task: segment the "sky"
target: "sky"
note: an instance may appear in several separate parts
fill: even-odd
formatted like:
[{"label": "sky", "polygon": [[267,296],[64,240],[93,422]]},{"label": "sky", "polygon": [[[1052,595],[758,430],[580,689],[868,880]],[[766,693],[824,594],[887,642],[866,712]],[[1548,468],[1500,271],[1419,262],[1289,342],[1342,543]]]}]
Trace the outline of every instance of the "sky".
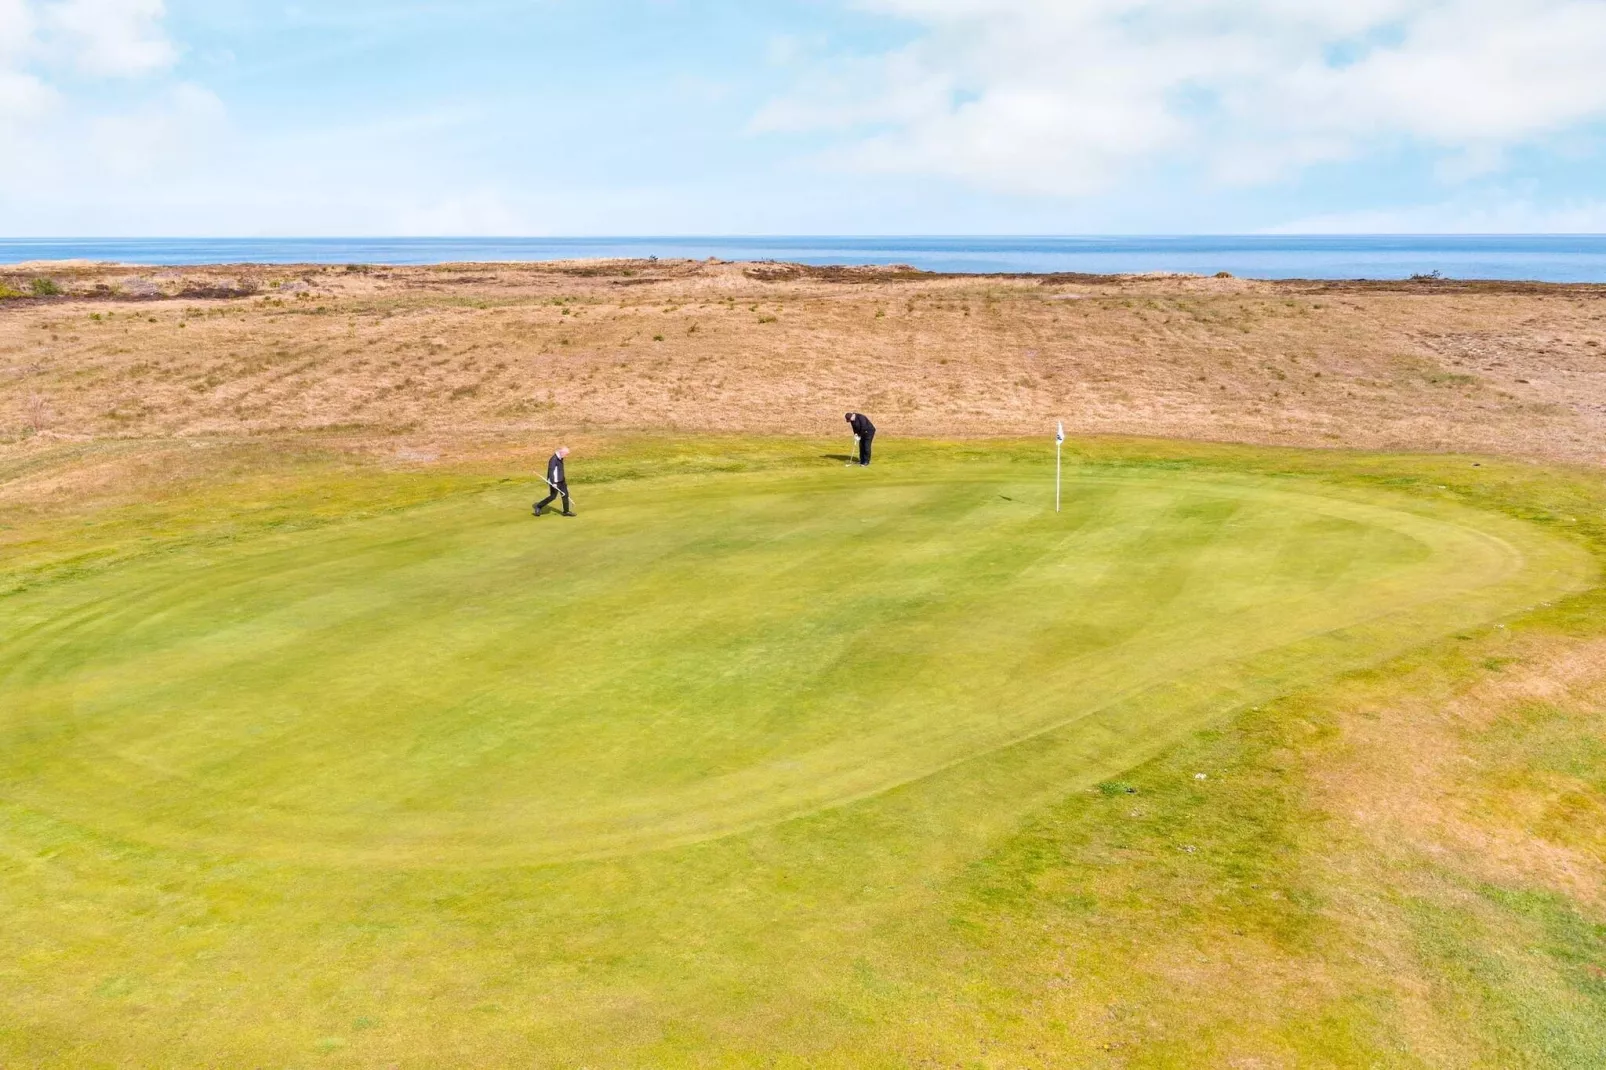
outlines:
[{"label": "sky", "polygon": [[1606,0],[385,0],[0,0],[0,236],[168,236],[1425,233],[1606,233]]}]

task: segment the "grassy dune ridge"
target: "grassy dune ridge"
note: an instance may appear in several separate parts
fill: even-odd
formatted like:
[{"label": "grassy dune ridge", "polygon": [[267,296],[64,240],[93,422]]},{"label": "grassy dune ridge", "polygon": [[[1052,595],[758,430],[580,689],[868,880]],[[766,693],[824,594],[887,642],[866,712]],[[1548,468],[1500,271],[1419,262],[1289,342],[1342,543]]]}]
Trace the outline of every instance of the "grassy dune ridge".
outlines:
[{"label": "grassy dune ridge", "polygon": [[0,1062],[57,1064],[400,1065],[1596,1066],[1606,1054],[1606,755],[1599,747],[1606,664],[1598,574],[1602,490],[1596,473],[1473,458],[1324,453],[1105,439],[1071,443],[1066,514],[1050,512],[1050,456],[1041,442],[897,442],[871,471],[844,470],[835,440],[646,436],[590,444],[574,460],[580,521],[528,518],[539,452],[465,440],[443,460],[368,438],[56,443],[13,461],[0,493],[0,900]]},{"label": "grassy dune ridge", "polygon": [[0,441],[328,433],[414,438],[439,451],[464,434],[721,432],[820,434],[837,430],[844,407],[861,407],[897,434],[938,437],[1036,434],[1063,418],[1072,430],[1305,446],[1476,451],[1598,463],[1606,437],[1606,286],[1439,282],[1412,283],[1286,282],[1182,277],[948,276],[888,269],[827,270],[788,265],[618,262],[361,269],[313,265],[151,269],[109,266],[62,269],[63,297],[0,301]]}]

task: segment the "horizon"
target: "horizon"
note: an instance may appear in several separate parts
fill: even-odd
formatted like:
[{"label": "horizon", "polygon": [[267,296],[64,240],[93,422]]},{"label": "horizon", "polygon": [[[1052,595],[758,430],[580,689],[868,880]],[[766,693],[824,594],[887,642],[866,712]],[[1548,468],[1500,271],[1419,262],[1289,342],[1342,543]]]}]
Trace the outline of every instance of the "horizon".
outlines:
[{"label": "horizon", "polygon": [[1226,274],[1249,279],[1404,279],[1416,277],[1568,283],[1606,283],[1606,235],[927,235],[804,235],[408,236],[57,238],[0,239],[0,268],[94,265],[165,268],[234,264],[263,266],[365,264],[386,266],[607,261],[790,263],[814,267],[907,265],[922,271],[951,275],[1085,274],[1089,275]]},{"label": "horizon", "polygon": [[469,232],[450,234],[401,233],[262,234],[224,233],[187,235],[157,233],[136,235],[90,234],[0,235],[0,243],[204,241],[274,242],[279,241],[409,241],[432,242],[471,241],[501,242],[506,241],[711,240],[938,240],[942,239],[1103,240],[1227,239],[1348,240],[1408,238],[1440,240],[1581,238],[1606,240],[1606,231],[1444,231],[1306,232],[1256,231],[1010,232],[912,232],[709,232],[638,232],[477,234]]}]

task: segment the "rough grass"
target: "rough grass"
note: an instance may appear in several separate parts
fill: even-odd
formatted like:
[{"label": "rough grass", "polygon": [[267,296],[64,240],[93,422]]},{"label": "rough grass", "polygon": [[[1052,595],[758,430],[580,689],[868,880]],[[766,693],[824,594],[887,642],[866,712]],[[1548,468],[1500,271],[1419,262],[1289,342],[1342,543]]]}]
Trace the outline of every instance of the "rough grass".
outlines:
[{"label": "rough grass", "polygon": [[[1569,594],[1600,537],[1596,477],[1518,464],[1106,442],[1078,445],[1072,494],[1070,574],[1044,572],[1041,448],[1000,444],[889,449],[884,466],[860,473],[798,441],[658,439],[575,460],[582,520],[526,520],[533,482],[495,452],[437,464],[297,443],[72,447],[13,466],[4,511],[4,728],[0,1061],[28,1064],[410,1065],[1593,1066],[1601,1062],[1603,1007],[1600,714],[1606,670],[1597,591]],[[411,640],[417,616],[368,631],[318,589],[379,600],[430,586],[382,581],[388,561],[479,562],[510,538],[536,539],[513,572],[441,589],[433,614],[504,600],[529,616],[528,636],[491,615],[514,674],[530,673],[533,710],[611,746],[572,757],[616,793],[666,791],[649,768],[623,784],[648,730],[652,761],[709,784],[711,748],[691,710],[661,733],[575,681],[615,660],[670,668],[647,629],[610,660],[585,649],[604,624],[571,619],[568,664],[553,668],[541,639],[577,609],[563,583],[613,584],[730,679],[691,673],[657,701],[673,722],[675,697],[761,687],[773,658],[846,626],[736,650],[724,625],[775,609],[778,623],[852,609],[867,590],[906,593],[870,612],[859,673],[901,681],[880,706],[932,717],[916,749],[1019,715],[1013,688],[1040,681],[1075,704],[1087,689],[1057,653],[1029,674],[1010,669],[1025,643],[1092,644],[1112,657],[1165,614],[1213,621],[1206,647],[1251,625],[1231,593],[1258,584],[1263,602],[1342,626],[1347,580],[1407,615],[1331,644],[1273,646],[1189,687],[1150,689],[1092,739],[1069,725],[905,782],[895,772],[859,802],[758,817],[746,831],[585,861],[519,864],[457,834],[434,840],[385,803],[399,776],[477,753],[430,738],[431,650]],[[1047,619],[993,650],[1008,616],[973,634],[947,628],[922,579],[962,600],[992,591],[1029,614],[1031,592],[1057,589],[1095,629],[1071,635]],[[334,648],[354,642],[412,658],[303,697],[284,748],[253,745],[252,720],[289,710],[275,660],[320,659],[341,679]],[[854,681],[846,677],[749,738],[855,733]],[[590,557],[602,540],[660,548],[658,577],[709,580],[671,610],[644,576]],[[412,814],[468,815],[497,778],[473,762],[412,802]],[[268,626],[287,640],[210,679],[192,668]],[[370,818],[363,859],[342,865],[318,813]],[[1516,570],[1485,567],[1456,531],[1491,532],[1524,554]],[[901,627],[951,654],[916,675],[899,671]],[[540,840],[514,809],[476,833],[498,844]],[[1271,565],[1251,582],[1213,552],[1237,542]],[[461,712],[459,728],[508,725],[510,698]],[[366,723],[356,688],[410,680]],[[323,774],[368,761],[380,746],[395,760],[346,779]],[[806,582],[817,604],[781,614],[785,592]],[[564,773],[557,765],[518,786],[534,799]],[[986,686],[941,707],[931,689],[969,683]],[[177,651],[191,670],[148,671]],[[798,510],[816,484],[840,494]],[[190,791],[148,794],[178,776]],[[1339,555],[1345,569],[1299,568]],[[495,697],[496,671],[471,686]]]},{"label": "rough grass", "polygon": [[1291,283],[1181,278],[1079,279],[933,276],[894,271],[829,274],[733,264],[605,264],[351,271],[313,267],[196,269],[135,279],[151,299],[130,300],[126,269],[63,273],[73,297],[0,304],[0,438],[279,434],[342,429],[433,437],[551,430],[834,433],[846,408],[864,409],[892,434],[939,436],[1041,433],[1063,418],[1074,431],[1380,449],[1470,450],[1569,460],[1600,460],[1606,432],[1606,288],[1595,286]]}]

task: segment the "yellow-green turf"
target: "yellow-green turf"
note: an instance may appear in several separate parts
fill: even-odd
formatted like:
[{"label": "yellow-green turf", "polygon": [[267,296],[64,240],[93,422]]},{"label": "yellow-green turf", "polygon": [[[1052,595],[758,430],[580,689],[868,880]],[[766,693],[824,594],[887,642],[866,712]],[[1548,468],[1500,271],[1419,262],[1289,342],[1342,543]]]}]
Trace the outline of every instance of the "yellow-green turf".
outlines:
[{"label": "yellow-green turf", "polygon": [[693,443],[572,466],[579,518],[530,517],[531,477],[356,475],[311,463],[270,484],[236,483],[89,519],[109,529],[81,558],[21,555],[0,579],[0,1064],[245,1065],[647,1065],[763,1062],[901,1065],[911,1054],[853,1002],[879,976],[912,1008],[949,984],[951,897],[966,868],[1045,807],[1140,763],[1231,712],[1566,595],[1593,581],[1594,560],[1574,542],[1511,516],[1369,477],[1363,460],[1307,477],[1236,463],[1071,463],[1061,513],[1053,512],[1052,453],[1037,445],[889,447],[868,471],[795,445],[754,445],[746,462],[700,464]]}]

